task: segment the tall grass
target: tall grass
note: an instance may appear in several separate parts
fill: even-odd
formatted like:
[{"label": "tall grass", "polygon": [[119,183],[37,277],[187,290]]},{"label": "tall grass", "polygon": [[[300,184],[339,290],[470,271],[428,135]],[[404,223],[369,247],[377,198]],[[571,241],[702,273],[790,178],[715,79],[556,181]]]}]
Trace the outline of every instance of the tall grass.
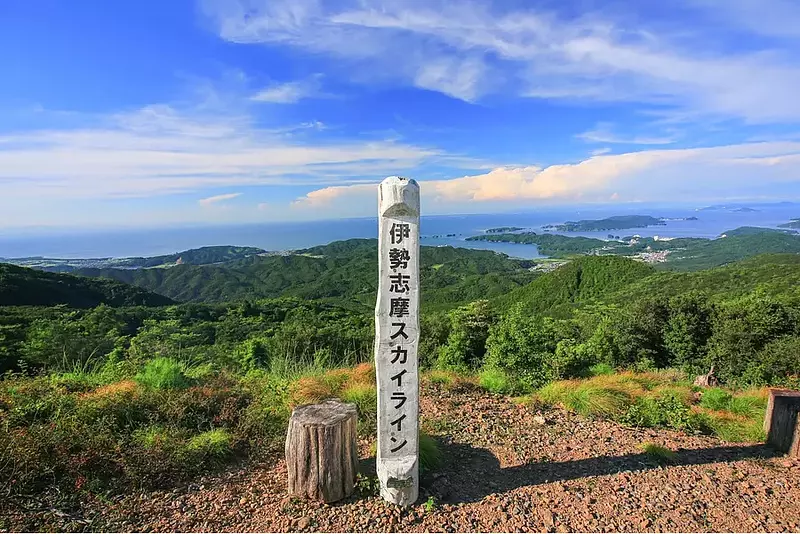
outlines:
[{"label": "tall grass", "polygon": [[720,388],[705,389],[698,405],[694,392],[687,382],[681,382],[681,375],[673,372],[656,372],[636,373],[626,372],[612,375],[599,375],[583,380],[571,380],[549,383],[533,395],[533,400],[544,404],[555,405],[586,416],[609,418],[629,425],[641,427],[661,427],[692,432],[703,432],[716,435],[725,441],[738,442],[756,442],[764,440],[762,425],[766,403],[766,390],[753,390],[737,393]]}]

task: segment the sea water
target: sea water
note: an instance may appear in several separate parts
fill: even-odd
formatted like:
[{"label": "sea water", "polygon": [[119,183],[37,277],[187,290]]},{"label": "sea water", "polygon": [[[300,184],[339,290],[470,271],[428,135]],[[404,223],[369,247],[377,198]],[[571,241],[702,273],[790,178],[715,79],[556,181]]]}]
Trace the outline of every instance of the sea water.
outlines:
[{"label": "sea water", "polygon": [[[153,229],[95,230],[48,232],[16,232],[7,229],[0,234],[0,258],[15,258],[37,256],[63,259],[146,256],[169,254],[193,248],[215,245],[253,246],[272,251],[295,250],[351,238],[377,238],[377,218],[354,218],[328,221],[272,223],[199,227],[169,227]],[[480,234],[491,228],[514,226],[542,234],[544,225],[563,223],[568,220],[599,219],[615,215],[648,215],[673,219],[698,218],[698,220],[670,220],[663,226],[592,232],[570,232],[563,235],[592,237],[606,239],[609,234],[622,237],[635,234],[646,236],[715,238],[726,231],[742,226],[774,227],[800,216],[800,203],[748,205],[757,211],[734,211],[727,209],[697,211],[695,207],[609,206],[534,210],[516,213],[427,216],[421,220],[421,245],[426,246],[450,246],[490,250],[525,259],[541,257],[535,245],[465,241],[468,237]]]}]

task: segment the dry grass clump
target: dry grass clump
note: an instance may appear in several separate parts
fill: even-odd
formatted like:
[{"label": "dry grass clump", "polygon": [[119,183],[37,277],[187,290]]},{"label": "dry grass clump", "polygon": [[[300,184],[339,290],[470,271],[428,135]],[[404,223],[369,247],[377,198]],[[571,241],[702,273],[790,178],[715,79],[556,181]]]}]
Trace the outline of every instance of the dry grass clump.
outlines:
[{"label": "dry grass clump", "polygon": [[350,369],[345,368],[332,370],[321,374],[306,376],[299,379],[290,386],[290,407],[306,404],[313,404],[329,398],[339,398],[365,407],[370,398],[375,397],[376,392],[374,365],[366,363]]}]

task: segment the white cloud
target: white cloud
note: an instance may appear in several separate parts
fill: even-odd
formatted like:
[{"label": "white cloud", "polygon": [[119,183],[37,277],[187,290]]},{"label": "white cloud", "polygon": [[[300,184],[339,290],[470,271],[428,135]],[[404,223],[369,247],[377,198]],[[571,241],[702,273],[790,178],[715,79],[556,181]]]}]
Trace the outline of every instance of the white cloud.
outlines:
[{"label": "white cloud", "polygon": [[610,125],[603,123],[597,125],[594,129],[576,135],[575,137],[587,142],[594,143],[626,144],[645,145],[664,145],[674,143],[676,139],[671,136],[648,136],[644,135],[622,136],[612,132]]},{"label": "white cloud", "polygon": [[281,104],[292,104],[304,99],[322,96],[320,91],[317,77],[306,80],[272,84],[259,91],[251,97],[251,100],[257,102]]},{"label": "white cloud", "polygon": [[[734,191],[741,195],[763,193],[776,184],[795,184],[800,191],[800,176],[796,171],[800,158],[800,142],[775,142],[746,144],[688,149],[652,150],[614,155],[593,156],[577,163],[535,167],[498,168],[484,174],[446,180],[420,181],[424,208],[430,212],[447,212],[457,206],[471,206],[473,210],[480,210],[482,205],[530,206],[530,202],[605,202],[611,199],[615,201],[679,201],[724,198]],[[374,203],[375,185],[360,185],[328,187],[314,191],[296,200],[293,207],[317,212],[349,210],[351,214],[370,214]]]},{"label": "white cloud", "polygon": [[[614,10],[613,3],[576,18],[532,7],[501,11],[478,2],[452,4],[443,0],[353,0],[335,3],[323,0],[203,0],[203,6],[222,38],[235,42],[287,46],[333,56],[340,75],[366,83],[389,78],[472,102],[489,93],[508,93],[537,98],[558,98],[605,101],[632,101],[721,116],[742,118],[751,122],[787,122],[800,120],[800,101],[794,93],[800,82],[795,45],[776,41],[768,47],[753,40],[738,40],[728,51],[720,51],[714,25],[705,20],[658,21],[636,15],[637,4],[626,4],[626,11]],[[748,31],[770,28],[774,17],[763,14],[776,5],[787,17],[797,10],[786,0],[736,0],[737,20],[748,18],[751,11],[758,11],[758,27],[750,27]],[[795,33],[794,17],[781,20],[779,36]],[[717,20],[726,16],[715,1],[712,16]]]},{"label": "white cloud", "polygon": [[213,112],[158,105],[108,117],[96,125],[81,129],[28,131],[0,136],[0,181],[14,184],[13,189],[4,191],[1,201],[16,198],[40,199],[48,196],[75,198],[141,197],[200,191],[208,188],[262,185],[321,185],[333,183],[354,183],[366,177],[392,174],[417,167],[424,162],[447,162],[449,156],[440,150],[391,140],[310,140],[302,132],[320,129],[318,125],[302,125],[298,128],[272,130],[256,127],[247,113]]},{"label": "white cloud", "polygon": [[229,193],[227,194],[222,194],[209,197],[198,200],[198,203],[202,206],[209,206],[221,203],[225,201],[233,199],[238,197],[242,195],[242,193]]}]

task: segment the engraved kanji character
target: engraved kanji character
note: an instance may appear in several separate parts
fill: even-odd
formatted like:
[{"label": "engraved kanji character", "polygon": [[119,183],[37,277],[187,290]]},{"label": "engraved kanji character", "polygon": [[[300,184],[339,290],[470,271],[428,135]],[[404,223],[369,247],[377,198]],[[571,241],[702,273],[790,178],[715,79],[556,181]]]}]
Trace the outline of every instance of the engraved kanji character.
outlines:
[{"label": "engraved kanji character", "polygon": [[389,315],[392,317],[397,317],[399,318],[409,316],[410,299],[401,297],[399,298],[392,298],[390,301],[390,311]]},{"label": "engraved kanji character", "polygon": [[390,275],[390,287],[389,291],[396,293],[406,293],[410,292],[410,287],[409,283],[411,277],[402,273],[398,273]]},{"label": "engraved kanji character", "polygon": [[389,254],[390,268],[394,270],[400,268],[407,269],[410,258],[410,252],[406,249],[401,249],[393,248],[389,250]]}]

